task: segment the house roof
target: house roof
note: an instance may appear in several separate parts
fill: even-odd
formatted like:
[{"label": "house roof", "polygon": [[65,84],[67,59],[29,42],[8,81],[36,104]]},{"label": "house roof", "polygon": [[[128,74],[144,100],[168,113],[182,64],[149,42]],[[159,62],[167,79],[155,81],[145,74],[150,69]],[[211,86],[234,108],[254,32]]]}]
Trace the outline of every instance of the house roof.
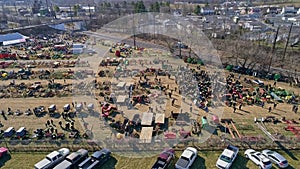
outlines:
[{"label": "house roof", "polygon": [[26,39],[29,38],[25,36],[17,32],[18,33],[12,33],[0,35],[0,44],[1,42],[10,41],[22,39]]}]

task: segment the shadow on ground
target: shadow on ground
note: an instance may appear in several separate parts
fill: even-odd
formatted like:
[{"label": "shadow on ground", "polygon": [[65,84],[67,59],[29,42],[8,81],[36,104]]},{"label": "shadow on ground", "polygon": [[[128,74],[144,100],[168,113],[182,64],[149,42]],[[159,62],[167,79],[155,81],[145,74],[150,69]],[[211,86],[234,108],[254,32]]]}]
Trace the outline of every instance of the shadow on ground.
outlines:
[{"label": "shadow on ground", "polygon": [[9,154],[7,154],[3,157],[1,157],[0,162],[0,168],[6,165],[4,164],[11,159],[11,155]]},{"label": "shadow on ground", "polygon": [[191,169],[206,169],[205,163],[205,159],[201,157],[198,155],[196,159],[195,160],[195,161],[192,166]]},{"label": "shadow on ground", "polygon": [[275,142],[279,147],[281,150],[282,150],[292,158],[293,160],[297,160],[298,162],[298,158],[294,156],[294,154],[283,146],[280,142],[275,141]]},{"label": "shadow on ground", "polygon": [[115,169],[115,164],[116,166],[117,160],[113,157],[112,157],[101,167],[99,168],[104,169]]}]

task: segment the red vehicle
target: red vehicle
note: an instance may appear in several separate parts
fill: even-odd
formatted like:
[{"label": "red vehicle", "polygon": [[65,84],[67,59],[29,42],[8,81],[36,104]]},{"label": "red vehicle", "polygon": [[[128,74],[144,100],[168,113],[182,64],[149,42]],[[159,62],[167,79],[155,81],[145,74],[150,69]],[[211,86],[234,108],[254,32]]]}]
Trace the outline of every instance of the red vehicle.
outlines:
[{"label": "red vehicle", "polygon": [[156,162],[155,163],[152,167],[152,169],[166,169],[171,163],[174,160],[175,156],[175,151],[172,149],[166,149],[161,153],[160,153],[159,157],[158,157]]},{"label": "red vehicle", "polygon": [[6,155],[8,154],[8,149],[4,147],[1,147],[0,150],[0,158],[1,158]]}]

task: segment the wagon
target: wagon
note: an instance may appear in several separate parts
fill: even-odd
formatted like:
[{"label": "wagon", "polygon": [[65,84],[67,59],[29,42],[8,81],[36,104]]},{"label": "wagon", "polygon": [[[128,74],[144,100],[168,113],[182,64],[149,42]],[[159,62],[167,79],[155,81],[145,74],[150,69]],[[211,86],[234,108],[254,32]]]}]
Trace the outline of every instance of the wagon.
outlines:
[{"label": "wagon", "polygon": [[94,109],[94,105],[95,104],[92,103],[88,104],[87,108],[89,111],[93,111]]},{"label": "wagon", "polygon": [[65,104],[63,108],[64,112],[66,112],[70,111],[70,104]]},{"label": "wagon", "polygon": [[80,103],[78,104],[77,104],[75,108],[77,112],[78,111],[81,111],[83,109],[83,105]]},{"label": "wagon", "polygon": [[6,131],[5,129],[3,136],[6,137],[10,137],[15,133],[15,129],[13,127],[9,127]]},{"label": "wagon", "polygon": [[53,104],[49,106],[48,109],[49,113],[54,113],[56,109],[56,105],[54,104]]},{"label": "wagon", "polygon": [[21,127],[17,130],[16,135],[19,139],[20,138],[24,137],[27,133],[27,131],[25,127]]}]

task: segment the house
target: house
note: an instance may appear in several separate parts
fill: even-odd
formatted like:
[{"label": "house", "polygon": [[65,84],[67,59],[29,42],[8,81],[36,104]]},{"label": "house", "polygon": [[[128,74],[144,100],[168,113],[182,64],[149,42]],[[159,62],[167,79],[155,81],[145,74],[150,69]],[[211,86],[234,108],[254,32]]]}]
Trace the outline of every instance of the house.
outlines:
[{"label": "house", "polygon": [[280,9],[277,7],[269,7],[266,12],[266,13],[271,14],[278,14]]},{"label": "house", "polygon": [[214,15],[215,13],[215,9],[206,7],[202,7],[200,11],[201,14],[204,15]]},{"label": "house", "polygon": [[294,6],[289,6],[287,7],[283,7],[281,13],[282,14],[294,14],[298,12],[296,11]]},{"label": "house", "polygon": [[248,14],[259,14],[261,10],[259,9],[261,8],[251,8],[248,10]]},{"label": "house", "polygon": [[261,31],[263,29],[263,25],[259,22],[255,20],[248,20],[250,21],[246,21],[243,26],[244,29],[249,29],[251,31]]}]

